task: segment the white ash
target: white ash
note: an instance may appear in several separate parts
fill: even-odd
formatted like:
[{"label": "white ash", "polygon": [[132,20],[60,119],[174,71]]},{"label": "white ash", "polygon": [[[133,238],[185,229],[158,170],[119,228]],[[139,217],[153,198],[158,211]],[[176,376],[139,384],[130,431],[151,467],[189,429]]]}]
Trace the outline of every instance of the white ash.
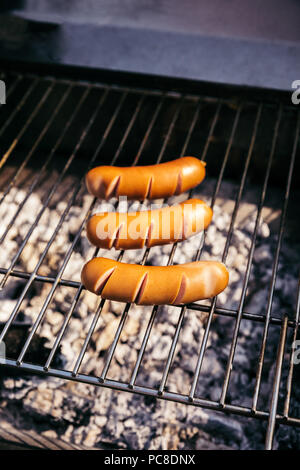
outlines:
[{"label": "white ash", "polygon": [[[154,399],[51,378],[11,376],[2,380],[1,400],[6,403],[6,415],[21,427],[24,421],[40,432],[89,446],[105,443],[125,448],[167,449],[196,448],[263,448],[265,423],[251,419],[247,420],[233,415],[229,417],[212,411]],[[255,372],[263,324],[242,320],[228,395],[230,402],[250,406],[253,392]],[[217,316],[213,322],[196,394],[214,400],[219,400],[234,326],[234,319]],[[167,386],[167,390],[188,394],[204,332],[205,314],[190,310],[186,312]],[[164,307],[159,309],[137,379],[137,384],[152,387],[159,385],[180,312],[179,307]],[[253,211],[234,230],[225,262],[230,272],[229,287],[219,295],[217,306],[229,309],[238,309],[257,214]],[[244,311],[260,314],[265,313],[276,240],[267,223],[262,222],[259,227]],[[133,305],[130,310],[108,374],[111,379],[129,381],[152,309]],[[83,291],[64,336],[58,355],[63,367],[69,371],[74,366],[99,303],[95,295]],[[107,301],[80,370],[84,374],[100,375],[104,364],[105,356],[115,335],[125,304]],[[79,205],[72,208],[51,246],[37,274],[55,277],[91,203],[91,196],[84,196]],[[15,268],[29,272],[33,271],[67,204],[62,200],[55,207],[47,208],[21,255]],[[7,268],[43,204],[37,194],[32,194],[0,247],[1,267]],[[74,299],[75,289],[59,285],[36,334],[46,339],[44,347],[51,348]],[[201,259],[221,261],[232,216],[224,210],[221,200],[214,208],[214,219],[206,233]],[[293,311],[297,274],[286,259],[292,255],[287,251],[281,255],[272,312],[277,316]],[[61,278],[79,282],[82,265],[93,255],[96,248],[89,246],[84,229]],[[50,284],[35,282],[32,291],[21,305],[18,321],[34,322],[50,290]],[[5,321],[10,315],[25,284],[24,280],[10,277],[0,295],[0,321]],[[268,343],[272,345],[266,352],[266,380],[262,384],[260,403],[263,407],[267,406],[272,384],[272,368],[278,343],[277,331],[270,330]],[[12,189],[0,207],[1,235],[26,195],[25,191]],[[177,245],[173,261],[177,264],[193,260],[202,241],[202,233]],[[147,260],[149,264],[167,265],[172,246],[168,245],[151,249]],[[123,262],[141,262],[145,250],[135,250],[124,253]],[[299,439],[290,427],[287,431],[296,448]],[[120,253],[113,250],[109,252],[100,251],[101,255],[116,258]],[[130,210],[139,209],[139,203],[130,206]],[[111,208],[106,203],[102,203],[100,209]],[[200,303],[210,305],[210,301]]]}]

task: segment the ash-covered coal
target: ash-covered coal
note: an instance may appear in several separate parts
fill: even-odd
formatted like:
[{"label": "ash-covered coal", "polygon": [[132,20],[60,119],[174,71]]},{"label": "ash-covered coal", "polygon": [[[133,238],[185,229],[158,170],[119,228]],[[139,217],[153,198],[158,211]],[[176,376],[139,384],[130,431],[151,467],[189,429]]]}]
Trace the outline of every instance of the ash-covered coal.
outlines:
[{"label": "ash-covered coal", "polygon": [[[50,437],[60,437],[75,443],[93,446],[105,443],[109,446],[133,449],[184,449],[193,448],[227,449],[264,448],[266,422],[150,398],[47,377],[1,375],[1,403],[5,410],[5,417],[19,427],[31,427]],[[264,323],[242,319],[240,328],[226,402],[251,407]],[[211,330],[195,396],[217,401],[220,397],[235,324],[235,317],[215,315]],[[205,313],[187,310],[167,383],[167,390],[188,395],[191,385],[207,317]],[[157,313],[136,383],[148,387],[159,386],[180,313],[179,307],[160,307]],[[6,235],[0,246],[1,267],[7,269],[43,204],[37,192],[32,194],[7,233],[6,228],[26,195],[25,191],[13,188],[0,206],[1,227],[0,236]],[[218,298],[217,307],[236,310],[239,306],[255,223],[256,211],[253,205],[238,222],[233,232],[226,262],[230,272],[230,285]],[[243,310],[260,315],[265,315],[277,237],[265,221],[259,227],[251,272]],[[128,382],[132,373],[151,313],[153,308],[132,305],[130,309],[107,376],[111,379]],[[100,301],[93,295],[83,290],[51,366],[72,370]],[[59,285],[47,307],[45,315],[34,337],[40,339],[39,352],[35,341],[23,360],[43,365],[66,316],[72,305],[76,292],[75,288]],[[101,374],[108,350],[114,338],[125,303],[106,302],[81,366],[80,372],[97,376]],[[84,196],[77,205],[73,206],[48,250],[38,271],[38,276],[55,277],[91,203],[91,196]],[[29,273],[34,270],[68,203],[62,201],[46,210],[15,265],[14,269]],[[294,315],[297,275],[296,268],[290,261],[292,247],[288,247],[281,253],[271,315],[280,317],[284,314]],[[226,200],[218,199],[214,212],[213,221],[206,234],[201,259],[221,260],[230,226],[231,214],[225,207]],[[34,280],[19,309],[16,321],[27,332],[37,317],[51,289],[51,284]],[[274,368],[279,336],[279,326],[271,325],[269,329],[258,408],[268,410],[274,375]],[[90,246],[83,230],[61,278],[79,282],[81,269],[84,263],[93,256],[94,248]],[[6,322],[28,280],[10,276],[0,294],[0,322]],[[183,263],[193,260],[202,242],[200,234],[176,246],[173,263]],[[299,446],[299,432],[287,426],[283,440],[281,432],[275,439],[275,447],[282,448]],[[162,265],[167,264],[172,246],[151,248],[147,263]],[[25,341],[24,334],[7,348],[7,355],[16,358]],[[127,262],[140,262],[145,251],[127,251],[122,258]],[[101,251],[102,256],[117,257],[115,250],[109,252]],[[210,300],[202,303],[210,306]]]}]

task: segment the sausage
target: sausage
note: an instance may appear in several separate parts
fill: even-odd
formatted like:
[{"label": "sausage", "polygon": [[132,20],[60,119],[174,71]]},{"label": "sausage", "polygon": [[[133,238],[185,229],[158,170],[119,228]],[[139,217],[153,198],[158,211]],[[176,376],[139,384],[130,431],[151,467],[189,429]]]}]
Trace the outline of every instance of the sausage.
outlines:
[{"label": "sausage", "polygon": [[228,286],[229,274],[223,263],[212,261],[201,261],[169,266],[147,266],[132,264],[128,264],[105,258],[98,257],[91,260],[84,265],[81,275],[82,284],[90,291],[107,299],[123,302],[134,302],[139,305],[184,304],[216,296]]},{"label": "sausage", "polygon": [[102,199],[108,199],[112,197],[127,196],[128,199],[134,199],[138,200],[151,199],[166,198],[174,195],[178,195],[198,185],[205,178],[205,163],[194,157],[183,157],[178,159],[160,164],[147,166],[122,167],[110,166],[99,166],[89,171],[86,176],[86,183],[88,191],[93,195]]},{"label": "sausage", "polygon": [[172,243],[184,240],[194,235],[207,228],[211,221],[213,212],[212,209],[199,199],[189,199],[179,204],[172,206],[159,209],[128,213],[110,212],[106,212],[94,215],[87,223],[87,237],[92,244],[101,248],[110,249],[113,247],[117,249],[136,249]]}]

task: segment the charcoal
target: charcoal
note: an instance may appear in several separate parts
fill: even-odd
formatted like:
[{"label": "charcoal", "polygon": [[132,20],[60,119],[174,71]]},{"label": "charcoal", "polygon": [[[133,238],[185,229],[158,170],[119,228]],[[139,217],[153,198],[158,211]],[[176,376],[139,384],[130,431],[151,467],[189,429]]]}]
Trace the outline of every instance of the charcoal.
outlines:
[{"label": "charcoal", "polygon": [[[103,444],[111,448],[144,449],[235,449],[264,448],[265,422],[256,419],[247,420],[238,416],[138,395],[118,392],[86,384],[70,382],[51,377],[14,374],[7,368],[1,376],[1,405],[6,419],[19,428],[26,426],[48,437],[56,437],[93,448]],[[214,315],[199,379],[196,385],[196,396],[216,401],[220,399],[236,318]],[[227,402],[251,406],[257,364],[264,323],[242,320],[227,395]],[[188,395],[206,325],[207,314],[188,309],[184,315],[182,326],[165,390]],[[158,389],[180,314],[180,308],[164,306],[158,309],[136,381],[136,385]],[[265,315],[277,237],[266,221],[262,221],[259,226],[254,256],[244,308],[249,313]],[[243,283],[256,222],[255,206],[249,205],[249,213],[233,232],[226,260],[230,273],[230,285],[218,298],[217,307],[237,310],[243,290]],[[132,305],[129,311],[107,375],[109,379],[129,382],[153,308]],[[56,337],[72,305],[76,289],[59,285],[34,336],[34,341],[24,360],[44,365]],[[83,291],[76,306],[51,366],[72,370],[100,302],[93,294]],[[214,219],[207,231],[203,245],[202,233],[177,245],[173,260],[175,264],[192,261],[202,244],[201,260],[221,260],[232,216],[223,208],[226,201],[219,198],[214,209]],[[89,344],[79,372],[96,377],[100,375],[126,305],[116,302],[106,302]],[[55,277],[92,201],[91,196],[84,196],[71,210],[47,253],[39,271],[41,275]],[[7,337],[9,354],[16,358],[49,293],[49,284],[35,281],[23,302],[17,320],[22,325],[12,329]],[[33,271],[67,204],[63,199],[57,205],[47,209],[21,255],[18,267],[28,273]],[[292,314],[295,303],[297,272],[290,259],[297,254],[297,247],[286,246],[280,257],[272,314],[281,318],[284,312]],[[28,231],[43,203],[37,192],[30,197],[0,248],[1,267],[7,267]],[[81,267],[94,253],[83,230],[61,277],[79,284]],[[268,344],[274,345],[266,350],[263,381],[261,385],[260,404],[267,408],[274,377],[274,366],[278,342],[278,328],[269,330]],[[10,277],[0,293],[0,321],[7,321],[27,281]],[[0,207],[1,234],[27,193],[13,187]],[[288,427],[275,438],[275,448],[292,448],[300,445],[294,429]],[[146,263],[162,265],[167,264],[172,246],[168,245],[151,249]],[[145,251],[129,251],[124,254],[123,262],[140,262]],[[112,208],[108,203],[101,203],[93,212]],[[119,253],[113,250],[103,255],[115,258]],[[136,202],[128,207],[132,210],[139,207]],[[210,301],[200,302],[209,309]]]}]

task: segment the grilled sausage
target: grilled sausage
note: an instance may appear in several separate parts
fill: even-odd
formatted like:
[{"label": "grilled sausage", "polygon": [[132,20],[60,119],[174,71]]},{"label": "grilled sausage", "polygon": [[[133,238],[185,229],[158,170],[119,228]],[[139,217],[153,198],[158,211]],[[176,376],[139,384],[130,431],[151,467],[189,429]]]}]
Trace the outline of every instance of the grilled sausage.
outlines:
[{"label": "grilled sausage", "polygon": [[90,291],[107,299],[123,302],[134,302],[140,305],[183,304],[213,297],[223,291],[228,284],[229,274],[224,264],[212,261],[199,261],[180,265],[164,266],[145,266],[133,264],[128,264],[105,258],[94,258],[85,265],[81,274],[82,284]]},{"label": "grilled sausage", "polygon": [[108,212],[94,215],[87,223],[87,237],[92,244],[101,248],[110,249],[113,247],[117,249],[136,249],[172,243],[184,240],[194,235],[207,228],[212,218],[212,209],[201,200],[197,199],[191,199],[180,203],[180,204],[160,209],[128,213]]},{"label": "grilled sausage", "polygon": [[205,163],[194,157],[183,157],[172,161],[156,165],[129,167],[101,166],[94,168],[87,173],[86,180],[86,184],[89,192],[96,197],[103,199],[108,199],[112,197],[126,196],[130,199],[142,200],[147,199],[167,198],[174,195],[178,195],[198,185],[205,178]]}]

